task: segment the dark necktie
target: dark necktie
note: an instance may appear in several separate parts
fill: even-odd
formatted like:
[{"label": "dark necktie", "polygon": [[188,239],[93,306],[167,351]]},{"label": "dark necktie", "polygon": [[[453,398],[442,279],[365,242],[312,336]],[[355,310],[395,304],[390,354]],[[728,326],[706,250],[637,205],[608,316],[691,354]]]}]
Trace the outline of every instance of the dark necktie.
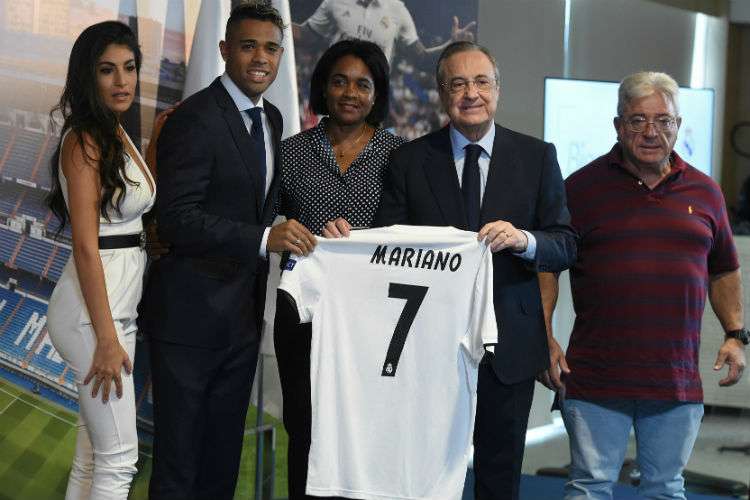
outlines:
[{"label": "dark necktie", "polygon": [[468,224],[469,231],[479,231],[480,217],[480,205],[481,201],[480,196],[481,191],[480,186],[480,176],[478,160],[483,149],[482,147],[476,144],[470,144],[465,147],[465,155],[462,178],[462,192]]},{"label": "dark necktie", "polygon": [[252,122],[250,133],[251,139],[251,147],[253,152],[252,156],[254,164],[258,169],[263,183],[262,191],[265,198],[266,188],[266,178],[267,172],[264,133],[261,117],[261,108],[257,106],[246,110],[246,111]]}]

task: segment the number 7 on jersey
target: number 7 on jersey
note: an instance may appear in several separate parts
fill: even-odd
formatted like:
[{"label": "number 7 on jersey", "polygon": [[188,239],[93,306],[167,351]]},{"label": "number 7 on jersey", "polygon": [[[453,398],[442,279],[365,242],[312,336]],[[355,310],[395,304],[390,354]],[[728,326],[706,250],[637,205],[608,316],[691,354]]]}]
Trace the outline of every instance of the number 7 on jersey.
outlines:
[{"label": "number 7 on jersey", "polygon": [[427,292],[429,287],[423,286],[396,283],[390,283],[388,296],[391,298],[406,299],[405,305],[395,327],[392,338],[389,345],[382,371],[381,376],[393,377],[395,376],[398,363],[405,344],[406,338]]}]

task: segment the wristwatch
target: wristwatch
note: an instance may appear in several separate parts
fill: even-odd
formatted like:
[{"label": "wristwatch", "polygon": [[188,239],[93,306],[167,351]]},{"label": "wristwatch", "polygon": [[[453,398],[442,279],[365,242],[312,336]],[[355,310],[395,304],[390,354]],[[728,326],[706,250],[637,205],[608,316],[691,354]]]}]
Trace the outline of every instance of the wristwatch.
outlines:
[{"label": "wristwatch", "polygon": [[750,330],[743,327],[742,329],[734,330],[725,333],[725,338],[733,338],[738,340],[744,344],[744,345],[748,345],[750,342]]}]

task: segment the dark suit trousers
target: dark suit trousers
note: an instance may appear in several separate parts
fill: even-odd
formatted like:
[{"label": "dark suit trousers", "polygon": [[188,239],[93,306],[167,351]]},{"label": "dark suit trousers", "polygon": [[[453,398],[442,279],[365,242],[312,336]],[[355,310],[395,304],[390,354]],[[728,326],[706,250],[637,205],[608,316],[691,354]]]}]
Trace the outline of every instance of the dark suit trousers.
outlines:
[{"label": "dark suit trousers", "polygon": [[152,341],[151,354],[155,430],[153,467],[149,490],[149,499],[233,499],[236,485],[244,436],[245,422],[257,360],[259,343],[255,340],[223,349],[212,350],[156,341]]},{"label": "dark suit trousers", "polygon": [[278,291],[274,327],[274,343],[281,383],[283,402],[283,422],[288,435],[288,500],[319,500],[326,497],[314,497],[305,495],[311,435],[311,398],[310,357],[312,330],[311,323],[299,324],[299,318],[296,308],[285,292]]},{"label": "dark suit trousers", "polygon": [[474,451],[475,499],[480,500],[517,500],[519,496],[519,486],[527,426],[534,390],[534,378],[514,384],[504,384],[497,378],[487,355],[479,367],[477,395],[477,409],[474,433]]}]

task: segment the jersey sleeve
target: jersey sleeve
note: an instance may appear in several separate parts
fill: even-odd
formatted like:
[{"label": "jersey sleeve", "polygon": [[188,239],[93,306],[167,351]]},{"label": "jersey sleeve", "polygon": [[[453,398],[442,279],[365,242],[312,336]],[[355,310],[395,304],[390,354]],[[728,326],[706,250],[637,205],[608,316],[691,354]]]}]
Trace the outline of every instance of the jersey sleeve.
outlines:
[{"label": "jersey sleeve", "polygon": [[492,255],[489,246],[482,248],[481,260],[474,284],[474,291],[469,319],[468,340],[471,357],[478,363],[484,355],[485,345],[498,343],[498,334],[497,323],[494,308]]},{"label": "jersey sleeve", "polygon": [[337,31],[336,21],[333,14],[332,0],[324,0],[315,11],[304,23],[304,24],[320,36],[330,40],[334,37]]},{"label": "jersey sleeve", "polygon": [[419,38],[418,33],[413,18],[405,5],[401,2],[399,2],[399,7],[397,11],[399,26],[398,38],[400,42],[407,46],[416,42]]},{"label": "jersey sleeve", "polygon": [[322,265],[320,260],[312,256],[302,257],[291,256],[285,266],[280,280],[279,289],[284,290],[295,302],[301,323],[307,323],[312,321],[316,306],[319,301],[324,286]]}]

